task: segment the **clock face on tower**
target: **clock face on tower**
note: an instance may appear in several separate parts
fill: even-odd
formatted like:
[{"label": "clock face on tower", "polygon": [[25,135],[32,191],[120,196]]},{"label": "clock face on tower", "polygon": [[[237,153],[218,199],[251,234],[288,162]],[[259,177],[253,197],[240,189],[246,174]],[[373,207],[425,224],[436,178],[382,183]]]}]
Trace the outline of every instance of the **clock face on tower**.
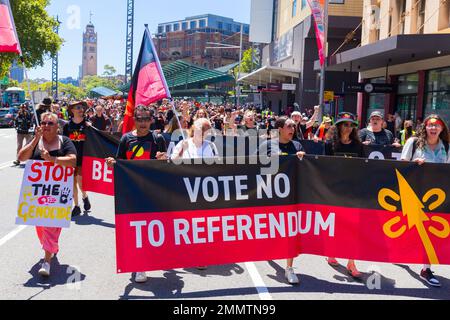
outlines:
[{"label": "clock face on tower", "polygon": [[89,39],[90,44],[91,43],[95,43],[96,41],[96,40],[95,36],[90,36]]}]

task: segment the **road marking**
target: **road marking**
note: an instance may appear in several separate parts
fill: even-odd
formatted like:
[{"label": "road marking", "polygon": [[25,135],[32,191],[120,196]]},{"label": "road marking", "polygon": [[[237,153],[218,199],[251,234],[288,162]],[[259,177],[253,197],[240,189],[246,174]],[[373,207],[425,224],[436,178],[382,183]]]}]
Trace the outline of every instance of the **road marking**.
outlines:
[{"label": "road marking", "polygon": [[12,160],[1,164],[0,165],[0,170],[10,167],[13,165],[13,161]]},{"label": "road marking", "polygon": [[252,262],[246,262],[245,266],[249,274],[261,300],[272,300],[272,298],[262,278],[257,269],[255,264]]},{"label": "road marking", "polygon": [[0,247],[13,238],[18,234],[25,229],[26,229],[27,226],[23,225],[20,226],[19,226],[2,238],[0,240]]}]

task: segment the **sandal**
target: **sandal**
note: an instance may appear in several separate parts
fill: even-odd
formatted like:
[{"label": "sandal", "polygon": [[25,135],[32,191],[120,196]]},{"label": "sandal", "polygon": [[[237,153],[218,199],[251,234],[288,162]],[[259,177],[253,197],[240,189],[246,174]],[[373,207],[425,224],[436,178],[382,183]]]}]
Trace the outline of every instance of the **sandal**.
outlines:
[{"label": "sandal", "polygon": [[352,277],[358,279],[362,277],[362,275],[357,269],[355,265],[347,265],[347,270]]},{"label": "sandal", "polygon": [[334,258],[329,257],[327,258],[326,259],[326,260],[330,266],[339,266],[339,262]]}]

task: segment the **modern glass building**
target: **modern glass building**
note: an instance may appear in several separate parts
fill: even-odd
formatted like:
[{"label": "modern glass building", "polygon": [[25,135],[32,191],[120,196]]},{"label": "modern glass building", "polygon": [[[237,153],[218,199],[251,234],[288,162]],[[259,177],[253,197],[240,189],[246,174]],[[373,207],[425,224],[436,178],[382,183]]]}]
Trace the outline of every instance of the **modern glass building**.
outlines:
[{"label": "modern glass building", "polygon": [[[209,32],[211,33],[218,32],[224,35],[230,36],[241,30],[241,23],[237,22],[230,18],[209,14],[188,17],[182,20],[157,24],[158,28],[156,36],[162,36],[170,32],[182,31],[191,32]],[[243,24],[243,33],[249,35],[250,24]]]}]

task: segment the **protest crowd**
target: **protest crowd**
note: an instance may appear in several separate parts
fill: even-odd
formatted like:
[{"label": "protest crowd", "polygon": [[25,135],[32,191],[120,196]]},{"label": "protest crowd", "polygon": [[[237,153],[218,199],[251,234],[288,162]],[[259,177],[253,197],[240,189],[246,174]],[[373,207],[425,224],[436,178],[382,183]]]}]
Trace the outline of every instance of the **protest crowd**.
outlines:
[{"label": "protest crowd", "polygon": [[[113,167],[117,159],[156,159],[161,160],[187,158],[213,158],[219,156],[218,151],[207,137],[219,133],[225,136],[254,136],[277,139],[277,145],[266,146],[269,155],[297,155],[300,159],[306,154],[302,144],[309,140],[324,145],[324,155],[331,156],[364,158],[363,145],[377,145],[403,147],[401,159],[406,161],[442,163],[449,163],[449,134],[447,125],[439,115],[430,115],[421,123],[414,123],[408,119],[401,119],[396,115],[384,115],[376,110],[370,116],[367,125],[361,129],[355,115],[344,111],[335,118],[325,114],[321,119],[319,106],[307,109],[302,113],[291,108],[280,114],[276,114],[269,109],[249,104],[239,106],[229,103],[218,104],[210,103],[200,103],[194,100],[164,100],[148,106],[139,105],[135,108],[133,118],[136,130],[122,134],[126,104],[123,100],[105,99],[54,102],[47,97],[36,109],[40,124],[35,124],[33,113],[26,104],[21,107],[16,119],[18,157],[14,164],[31,159],[48,161],[75,168],[73,217],[81,214],[81,204],[85,212],[91,209],[90,200],[82,185],[83,146],[86,138],[85,131],[88,126],[121,138],[116,156],[105,159],[108,165]],[[39,273],[44,276],[50,276],[50,259],[58,253],[58,240],[61,228],[38,227],[37,232],[45,253],[45,260]],[[421,278],[431,286],[440,286],[439,280],[434,276],[430,265],[424,265],[420,273]],[[293,257],[288,259],[285,274],[288,283],[297,284],[299,280],[293,269]],[[356,278],[362,277],[354,260],[348,260],[347,269],[350,275]],[[145,282],[147,278],[146,272],[137,272],[135,282]],[[332,256],[325,260],[332,266],[338,265],[338,261]],[[145,158],[140,150],[151,150]],[[173,136],[181,126],[181,135]],[[264,146],[258,145],[258,151]],[[78,189],[81,194],[81,202],[78,193]],[[207,267],[199,266],[201,270]]]}]

